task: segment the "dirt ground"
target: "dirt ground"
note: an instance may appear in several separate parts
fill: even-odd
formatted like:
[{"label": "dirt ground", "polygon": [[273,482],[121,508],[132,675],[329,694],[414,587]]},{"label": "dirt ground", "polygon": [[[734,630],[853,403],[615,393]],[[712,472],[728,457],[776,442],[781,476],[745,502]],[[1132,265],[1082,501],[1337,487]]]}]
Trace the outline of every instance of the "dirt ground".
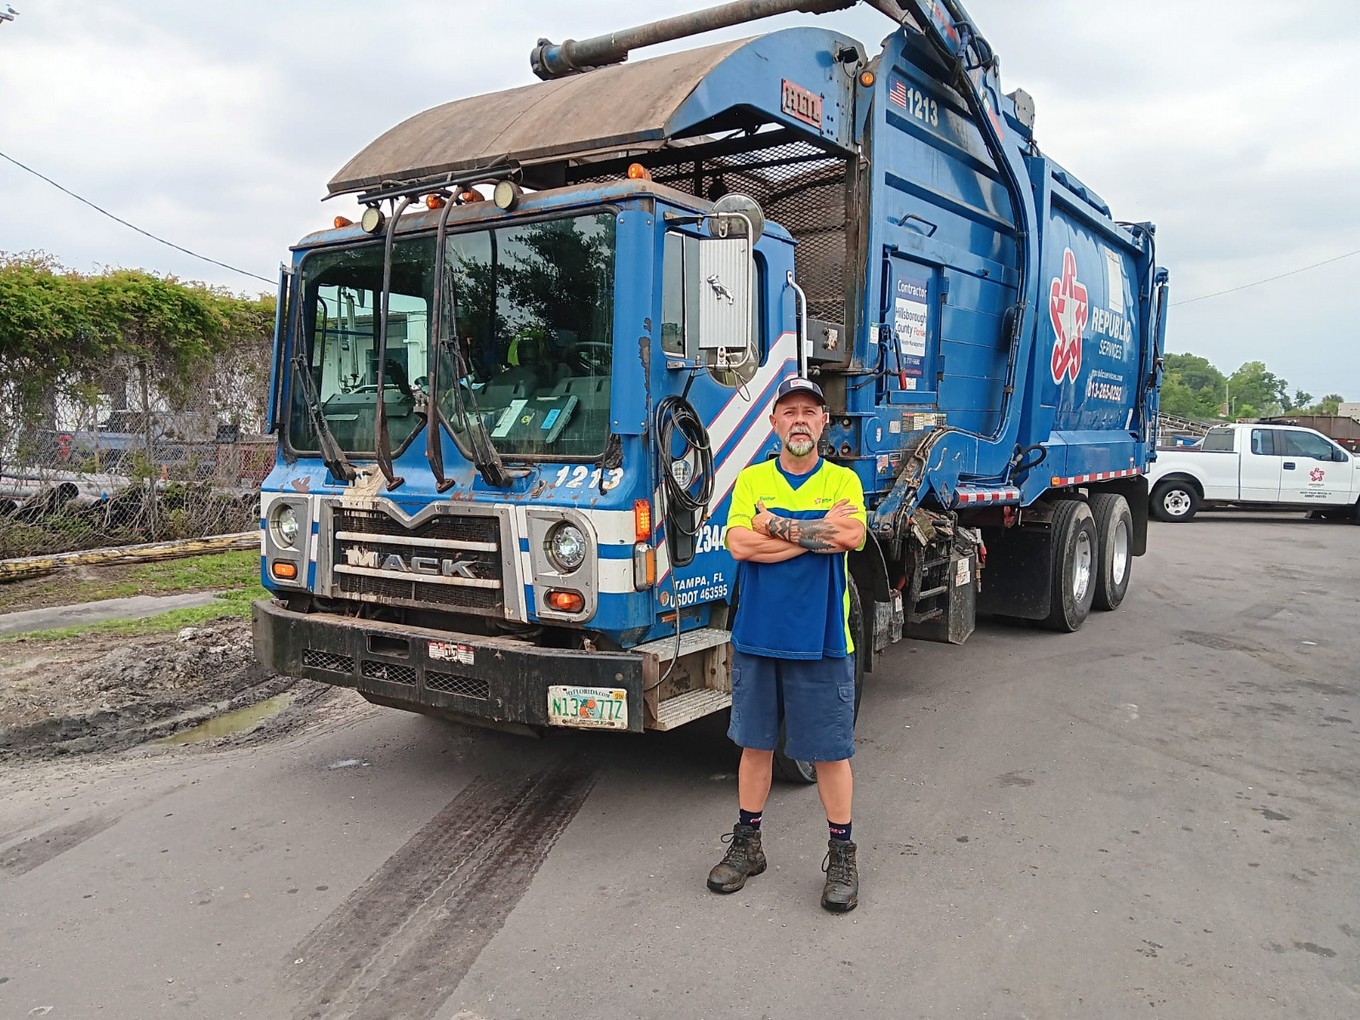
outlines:
[{"label": "dirt ground", "polygon": [[[254,660],[249,620],[226,619],[172,633],[132,637],[124,635],[93,635],[59,641],[24,640],[0,646],[0,756],[38,757],[121,749],[182,730],[207,718],[267,699],[296,686],[293,678],[271,675]],[[306,684],[308,700],[324,692],[323,686]]]},{"label": "dirt ground", "polygon": [[[134,635],[96,632],[55,640],[25,638],[0,643],[0,758],[33,758],[121,749],[179,731],[210,717],[260,702],[294,687],[293,703],[314,701],[329,688],[270,674],[254,661],[249,619],[225,617],[175,631]],[[0,584],[0,613],[79,604],[146,591],[148,565],[105,564],[63,568],[45,576]],[[177,586],[172,578],[194,574],[159,569],[151,586],[156,594],[197,590]]]}]

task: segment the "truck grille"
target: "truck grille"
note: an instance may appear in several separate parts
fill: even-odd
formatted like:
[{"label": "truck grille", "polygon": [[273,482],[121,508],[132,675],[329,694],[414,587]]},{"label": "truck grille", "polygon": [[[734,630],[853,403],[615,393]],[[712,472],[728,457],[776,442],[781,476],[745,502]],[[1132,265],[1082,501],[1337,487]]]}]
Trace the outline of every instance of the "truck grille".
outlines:
[{"label": "truck grille", "polygon": [[337,507],[333,515],[334,530],[332,567],[335,591],[342,596],[387,604],[443,607],[486,615],[501,615],[504,607],[503,567],[500,546],[500,526],[497,517],[463,514],[438,515],[412,527],[382,511]]}]

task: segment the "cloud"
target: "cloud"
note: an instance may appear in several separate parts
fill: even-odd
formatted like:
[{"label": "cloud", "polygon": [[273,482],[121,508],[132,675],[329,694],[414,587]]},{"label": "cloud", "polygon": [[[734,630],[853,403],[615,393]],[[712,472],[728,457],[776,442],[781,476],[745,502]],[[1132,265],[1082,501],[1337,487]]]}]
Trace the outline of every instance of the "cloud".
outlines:
[{"label": "cloud", "polygon": [[[25,5],[22,17],[0,29],[0,149],[151,232],[268,278],[295,240],[355,207],[350,199],[319,203],[331,175],[369,141],[404,118],[448,100],[529,83],[528,50],[540,36],[582,38],[697,9],[717,0],[660,0],[641,6],[617,0],[524,0],[515,4],[331,2],[191,4],[170,0],[117,4],[92,0],[53,0]],[[1210,0],[1133,4],[970,0],[969,9],[1001,59],[1003,86],[1024,88],[1035,98],[1038,144],[1106,199],[1118,218],[1156,221],[1160,256],[1172,270],[1176,297],[1189,298],[1271,276],[1360,247],[1360,205],[1350,197],[1360,173],[1360,153],[1346,119],[1360,55],[1360,4]],[[1251,356],[1314,393],[1338,388],[1360,398],[1360,369],[1334,353],[1355,338],[1359,261],[1346,261],[1278,282],[1171,310],[1167,336],[1171,349],[1194,350],[1230,370]],[[0,226],[0,250],[44,249],[79,269],[99,264],[137,266],[239,288],[264,285],[181,255],[120,226],[1,161],[8,213]],[[892,25],[864,6],[821,20],[865,42],[871,54]],[[815,19],[794,15],[721,32],[702,41],[744,36]],[[641,55],[695,45],[686,40]]]}]

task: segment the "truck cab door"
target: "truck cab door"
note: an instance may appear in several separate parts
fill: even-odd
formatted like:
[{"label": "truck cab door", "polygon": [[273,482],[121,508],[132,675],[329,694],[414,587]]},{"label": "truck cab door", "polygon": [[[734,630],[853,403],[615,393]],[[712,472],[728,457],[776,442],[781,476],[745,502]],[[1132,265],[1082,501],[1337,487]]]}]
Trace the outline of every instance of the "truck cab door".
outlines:
[{"label": "truck cab door", "polygon": [[[1350,456],[1319,435],[1310,432],[1290,430],[1281,430],[1276,433],[1276,444],[1282,444],[1284,450],[1281,495],[1281,501],[1300,504],[1343,505],[1351,502],[1350,490],[1353,473]],[[1344,453],[1345,463],[1340,459]]]},{"label": "truck cab door", "polygon": [[1283,462],[1275,447],[1279,436],[1276,430],[1265,428],[1253,428],[1249,432],[1243,431],[1238,435],[1246,440],[1245,447],[1240,454],[1239,483],[1241,500],[1253,502],[1278,502],[1281,497]]}]

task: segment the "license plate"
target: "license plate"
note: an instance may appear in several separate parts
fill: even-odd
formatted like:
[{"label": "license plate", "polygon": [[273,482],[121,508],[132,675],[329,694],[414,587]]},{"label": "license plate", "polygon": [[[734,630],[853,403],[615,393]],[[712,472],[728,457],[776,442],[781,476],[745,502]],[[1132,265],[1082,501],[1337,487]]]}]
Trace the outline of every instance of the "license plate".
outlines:
[{"label": "license plate", "polygon": [[574,687],[556,685],[548,687],[548,722],[552,725],[587,728],[628,729],[627,694],[625,690],[608,688]]}]

